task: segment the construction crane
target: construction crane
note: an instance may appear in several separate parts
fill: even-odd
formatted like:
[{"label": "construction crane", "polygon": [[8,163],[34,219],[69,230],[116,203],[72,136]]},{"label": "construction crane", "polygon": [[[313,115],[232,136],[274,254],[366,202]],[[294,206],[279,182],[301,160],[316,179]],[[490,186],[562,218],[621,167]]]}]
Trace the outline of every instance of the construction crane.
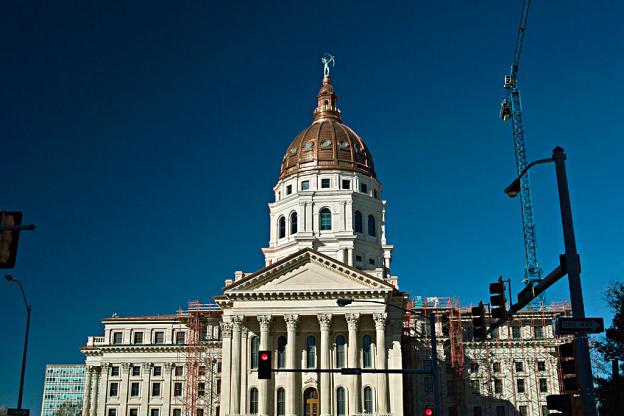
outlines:
[{"label": "construction crane", "polygon": [[[511,118],[517,171],[519,176],[527,164],[526,157],[526,149],[522,116],[522,107],[520,93],[517,83],[517,77],[528,15],[531,0],[524,0],[513,60],[509,75],[505,75],[504,86],[507,92],[501,104],[500,116],[505,122]],[[533,281],[541,279],[542,275],[542,270],[537,260],[535,227],[531,199],[529,176],[524,174],[520,181],[520,197],[526,260],[523,283],[527,284]]]}]

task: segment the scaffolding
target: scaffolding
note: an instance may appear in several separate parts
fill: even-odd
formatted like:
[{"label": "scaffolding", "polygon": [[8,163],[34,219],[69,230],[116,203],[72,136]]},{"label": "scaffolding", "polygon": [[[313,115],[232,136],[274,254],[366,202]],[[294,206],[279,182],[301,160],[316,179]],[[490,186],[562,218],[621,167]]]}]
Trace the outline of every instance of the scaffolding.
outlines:
[{"label": "scaffolding", "polygon": [[[183,415],[188,416],[212,416],[217,413],[216,408],[219,391],[218,385],[220,354],[220,349],[216,348],[216,343],[220,338],[219,325],[221,310],[217,304],[204,304],[197,300],[188,302],[187,311],[180,309],[177,315],[180,324],[186,326],[187,330],[183,345],[178,354],[178,364],[184,367],[184,393],[182,397]],[[177,339],[175,343],[181,343]]]}]

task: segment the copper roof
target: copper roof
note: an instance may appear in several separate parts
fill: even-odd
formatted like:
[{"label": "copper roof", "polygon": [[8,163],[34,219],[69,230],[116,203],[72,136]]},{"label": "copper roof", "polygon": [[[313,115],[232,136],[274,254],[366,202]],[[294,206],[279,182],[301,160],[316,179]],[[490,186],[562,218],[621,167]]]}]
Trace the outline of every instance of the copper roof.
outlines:
[{"label": "copper roof", "polygon": [[329,76],[325,76],[317,98],[318,104],[314,112],[314,119],[312,124],[297,135],[288,148],[283,158],[280,179],[302,171],[324,169],[353,171],[376,177],[372,157],[365,143],[352,129],[341,122],[341,114],[336,104],[338,98],[335,93]]}]

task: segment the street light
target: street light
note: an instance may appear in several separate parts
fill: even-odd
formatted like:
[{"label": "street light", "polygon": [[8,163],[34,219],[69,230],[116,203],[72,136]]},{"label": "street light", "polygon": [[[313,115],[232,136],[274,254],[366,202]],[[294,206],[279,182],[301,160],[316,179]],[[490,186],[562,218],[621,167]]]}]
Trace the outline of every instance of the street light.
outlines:
[{"label": "street light", "polygon": [[[510,198],[515,197],[520,192],[520,178],[534,165],[548,163],[555,163],[555,168],[562,223],[565,252],[563,259],[564,270],[568,277],[571,304],[573,317],[578,318],[584,318],[585,314],[580,275],[580,263],[576,245],[565,163],[566,157],[564,149],[558,146],[553,149],[553,154],[551,158],[538,160],[527,165],[520,174],[504,191]],[[586,335],[577,334],[575,336],[575,342],[577,358],[577,367],[583,414],[587,416],[596,416],[596,410],[588,342]],[[542,282],[544,287],[549,286],[551,278],[547,277]]]},{"label": "street light", "polygon": [[433,379],[434,395],[434,406],[435,414],[437,415],[441,414],[441,405],[439,384],[438,367],[437,345],[436,330],[436,319],[435,314],[426,315],[419,311],[411,309],[404,308],[400,306],[381,301],[344,298],[337,299],[337,306],[342,307],[352,304],[353,302],[366,303],[373,303],[380,304],[395,308],[407,313],[412,313],[429,320],[431,337],[431,374]]},{"label": "street light", "polygon": [[28,344],[29,332],[31,313],[31,305],[29,305],[22,286],[18,279],[11,275],[6,273],[5,278],[7,281],[16,283],[19,287],[26,307],[27,313],[26,331],[25,336],[21,369],[20,383],[19,390],[17,409],[20,410],[22,409],[22,403],[24,382],[25,374],[27,351]]}]

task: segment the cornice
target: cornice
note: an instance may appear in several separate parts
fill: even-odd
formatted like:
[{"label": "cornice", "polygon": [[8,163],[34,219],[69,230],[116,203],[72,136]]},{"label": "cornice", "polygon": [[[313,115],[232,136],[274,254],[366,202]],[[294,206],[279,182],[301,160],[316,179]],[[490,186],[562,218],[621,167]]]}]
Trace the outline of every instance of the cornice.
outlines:
[{"label": "cornice", "polygon": [[[166,352],[182,352],[189,346],[185,344],[177,344],[141,345],[130,344],[126,345],[115,345],[87,346],[83,346],[80,351],[87,356],[100,356],[106,353],[143,353]],[[221,340],[209,340],[211,341],[202,342],[198,347],[203,347],[207,350],[214,348],[221,348]]]}]

